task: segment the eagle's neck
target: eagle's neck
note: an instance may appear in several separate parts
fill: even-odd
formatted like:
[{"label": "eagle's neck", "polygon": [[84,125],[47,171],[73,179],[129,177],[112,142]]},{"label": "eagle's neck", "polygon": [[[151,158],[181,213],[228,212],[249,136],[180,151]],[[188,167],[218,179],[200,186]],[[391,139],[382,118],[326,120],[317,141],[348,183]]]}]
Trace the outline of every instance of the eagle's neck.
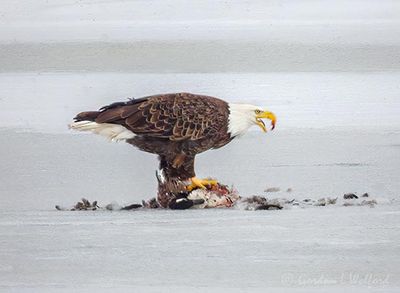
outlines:
[{"label": "eagle's neck", "polygon": [[240,136],[247,132],[250,127],[254,125],[254,114],[250,109],[254,108],[254,106],[245,104],[237,104],[229,103],[228,106],[229,110],[228,125],[228,133],[233,137]]}]

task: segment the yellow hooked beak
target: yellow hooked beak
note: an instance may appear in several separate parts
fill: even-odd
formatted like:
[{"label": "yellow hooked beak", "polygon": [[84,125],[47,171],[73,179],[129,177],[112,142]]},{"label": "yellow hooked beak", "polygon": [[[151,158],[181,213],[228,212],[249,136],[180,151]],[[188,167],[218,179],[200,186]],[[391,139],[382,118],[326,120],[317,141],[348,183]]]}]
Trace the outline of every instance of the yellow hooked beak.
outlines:
[{"label": "yellow hooked beak", "polygon": [[268,111],[264,111],[259,114],[256,114],[256,121],[257,123],[264,132],[267,132],[267,129],[264,122],[260,119],[265,118],[271,120],[271,124],[272,126],[271,130],[273,130],[275,128],[276,120],[277,120],[275,114],[272,114],[274,113]]}]

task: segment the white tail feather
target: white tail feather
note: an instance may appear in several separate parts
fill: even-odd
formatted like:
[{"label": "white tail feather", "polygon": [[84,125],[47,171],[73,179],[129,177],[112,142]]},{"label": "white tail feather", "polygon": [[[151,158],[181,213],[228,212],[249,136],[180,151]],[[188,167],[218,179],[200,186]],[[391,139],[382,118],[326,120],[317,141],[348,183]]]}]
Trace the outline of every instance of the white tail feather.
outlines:
[{"label": "white tail feather", "polygon": [[134,133],[121,125],[114,124],[108,123],[98,123],[91,121],[78,121],[80,122],[75,122],[69,125],[69,128],[80,131],[90,131],[96,134],[102,135],[107,138],[111,141],[118,141],[130,139],[136,135]]}]

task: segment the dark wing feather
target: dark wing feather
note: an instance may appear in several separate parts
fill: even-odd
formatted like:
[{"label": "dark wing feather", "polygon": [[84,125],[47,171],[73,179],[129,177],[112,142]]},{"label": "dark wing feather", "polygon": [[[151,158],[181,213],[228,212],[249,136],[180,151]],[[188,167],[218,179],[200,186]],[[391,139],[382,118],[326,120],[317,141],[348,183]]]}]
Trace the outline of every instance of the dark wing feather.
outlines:
[{"label": "dark wing feather", "polygon": [[216,98],[185,93],[158,95],[130,101],[124,104],[116,103],[110,105],[102,108],[100,113],[95,121],[99,123],[114,123],[123,125],[135,133],[153,137],[170,139],[175,141],[188,140],[197,140],[209,137],[217,134],[226,123],[228,116],[228,107],[226,102]]}]

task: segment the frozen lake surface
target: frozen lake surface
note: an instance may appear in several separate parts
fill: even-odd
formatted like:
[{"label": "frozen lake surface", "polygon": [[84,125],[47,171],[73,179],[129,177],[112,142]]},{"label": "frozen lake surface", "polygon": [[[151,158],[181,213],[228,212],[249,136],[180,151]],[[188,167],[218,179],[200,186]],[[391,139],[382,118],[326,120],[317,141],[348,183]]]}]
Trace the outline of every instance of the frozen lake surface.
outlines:
[{"label": "frozen lake surface", "polygon": [[[367,292],[400,292],[400,24],[400,2],[391,0],[281,1],[179,1],[28,0],[19,6],[12,0],[2,0],[0,7],[0,292],[7,292]],[[361,206],[295,207],[278,211],[213,210],[104,212],[59,212],[53,205],[71,206],[83,196],[104,205],[113,201],[123,204],[136,203],[154,196],[156,189],[155,171],[157,164],[155,156],[137,151],[127,144],[110,144],[100,137],[69,132],[66,126],[78,112],[97,109],[109,103],[153,94],[180,91],[207,94],[231,101],[259,104],[278,116],[277,130],[265,135],[256,129],[221,149],[204,153],[197,158],[196,167],[199,177],[214,176],[224,183],[234,184],[242,196],[257,195],[302,199],[306,198],[339,197],[348,192],[367,193],[379,203],[375,207]],[[264,189],[279,186],[280,192],[265,194]]]},{"label": "frozen lake surface", "polygon": [[[106,291],[177,292],[197,291],[218,292],[263,292],[270,290],[285,292],[289,288],[297,292],[354,291],[398,292],[400,285],[400,182],[399,73],[380,73],[173,74],[91,73],[10,73],[1,75],[0,118],[2,142],[0,146],[0,291],[69,292]],[[277,211],[209,210],[111,212],[59,212],[54,209],[55,204],[70,206],[82,197],[99,201],[102,205],[115,201],[121,204],[135,203],[154,196],[156,189],[155,171],[157,164],[155,156],[137,151],[128,145],[107,143],[102,137],[69,132],[65,126],[78,111],[95,109],[105,104],[134,96],[180,90],[212,94],[234,101],[257,103],[276,113],[279,119],[276,131],[265,134],[256,129],[221,149],[199,155],[195,166],[199,176],[214,176],[226,184],[234,184],[242,196],[263,195],[266,188],[278,187],[282,190],[267,196],[303,199],[307,198],[340,197],[349,192],[367,193],[379,202],[375,208],[333,206],[327,207],[295,208]]]},{"label": "frozen lake surface", "polygon": [[[243,196],[264,194],[266,188],[279,187],[281,192],[272,194],[275,196],[304,198],[337,197],[349,192],[355,192],[360,195],[366,192],[385,201],[399,198],[400,183],[398,179],[400,162],[399,150],[400,146],[400,131],[389,130],[383,131],[335,131],[298,129],[294,130],[278,130],[268,134],[257,131],[251,132],[221,149],[207,152],[198,156],[196,163],[197,174],[201,177],[214,176],[224,183],[235,186]],[[4,139],[1,146],[2,163],[0,167],[0,210],[20,209],[27,210],[38,209],[50,210],[57,204],[67,207],[84,196],[90,200],[98,200],[104,204],[114,200],[121,204],[136,203],[155,196],[156,192],[155,170],[159,167],[156,156],[138,151],[128,144],[108,143],[104,138],[93,135],[48,134],[2,130],[1,134]],[[287,188],[294,189],[291,194],[286,193]]]},{"label": "frozen lake surface", "polygon": [[[22,292],[87,292],[91,291],[124,292],[134,290],[145,292],[265,292],[266,289],[281,292],[291,289],[295,292],[348,291],[398,292],[400,285],[400,250],[399,159],[400,131],[333,131],[300,129],[278,131],[269,135],[253,132],[221,150],[207,152],[197,159],[197,173],[206,176],[212,174],[227,184],[234,183],[242,195],[265,194],[263,190],[268,187],[280,187],[282,192],[270,193],[269,197],[303,198],[340,197],[347,192],[368,193],[379,202],[375,208],[341,206],[298,208],[276,211],[210,210],[165,211],[157,210],[122,212],[59,212],[54,209],[55,204],[70,206],[82,197],[99,200],[102,205],[114,201],[123,204],[139,202],[155,195],[156,183],[154,173],[157,163],[154,156],[141,153],[124,144],[112,144],[92,135],[49,134],[3,130],[1,150],[0,217],[0,290]],[[290,193],[286,192],[287,187],[294,190]]]},{"label": "frozen lake surface", "polygon": [[266,290],[285,292],[290,288],[295,292],[347,291],[356,292],[398,292],[400,268],[399,245],[400,236],[398,207],[379,205],[375,208],[361,207],[348,207],[318,208],[271,211],[204,210],[168,211],[103,212],[13,211],[3,211],[0,216],[0,259],[0,290],[15,292],[86,292],[90,291],[125,292],[129,291],[156,292],[262,292]]},{"label": "frozen lake surface", "polygon": [[220,97],[230,102],[249,103],[261,106],[272,111],[278,116],[279,130],[290,128],[330,128],[334,130],[343,129],[398,129],[400,125],[400,98],[400,72],[311,72],[217,73],[154,73],[114,72],[69,72],[17,73],[9,72],[0,74],[0,127],[14,127],[43,132],[68,133],[67,125],[78,112],[97,109],[116,101],[124,101],[132,97],[137,98],[160,93],[177,92],[189,92]]}]

